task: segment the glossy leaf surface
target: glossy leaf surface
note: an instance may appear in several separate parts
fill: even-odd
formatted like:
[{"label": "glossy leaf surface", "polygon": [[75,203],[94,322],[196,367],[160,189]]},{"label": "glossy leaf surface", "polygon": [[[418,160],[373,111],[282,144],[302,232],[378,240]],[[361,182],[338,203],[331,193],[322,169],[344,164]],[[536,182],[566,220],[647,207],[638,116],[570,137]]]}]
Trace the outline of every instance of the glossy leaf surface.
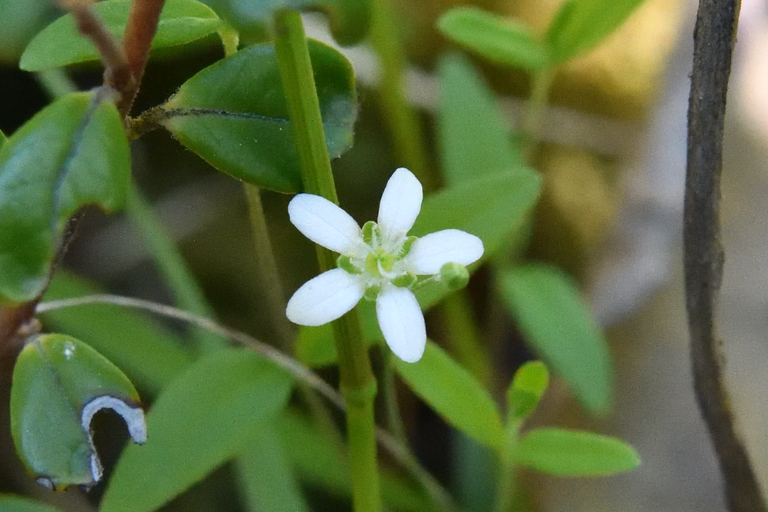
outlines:
[{"label": "glossy leaf surface", "polygon": [[58,334],[49,334],[36,337],[28,343],[19,356],[14,369],[11,399],[11,429],[17,451],[28,470],[44,485],[58,489],[74,484],[89,486],[100,480],[102,469],[91,438],[90,422],[95,412],[103,408],[112,408],[124,418],[135,441],[140,443],[146,441],[146,427],[137,392],[126,376],[114,365],[86,344],[72,337]]},{"label": "glossy leaf surface", "polygon": [[225,349],[214,353],[196,362],[158,397],[147,417],[147,424],[150,435],[147,443],[142,447],[128,446],[117,464],[100,508],[100,512],[147,512],[155,510],[203,478],[207,474],[242,450],[261,423],[275,417],[285,405],[293,383],[290,376],[254,352],[237,349]]},{"label": "glossy leaf surface", "polygon": [[527,265],[505,272],[501,277],[501,288],[504,301],[530,345],[538,352],[553,371],[563,377],[579,400],[593,412],[604,413],[610,409],[613,396],[613,380],[611,359],[606,340],[573,281],[560,270],[546,265]]},{"label": "glossy leaf surface", "polygon": [[[122,369],[139,388],[155,395],[181,373],[193,360],[190,351],[183,346],[183,341],[154,319],[144,314],[118,306],[103,304],[90,304],[81,306],[56,310],[45,313],[41,318],[47,328],[55,327],[58,331],[66,332],[86,342]],[[83,279],[58,269],[47,290],[43,300],[52,300],[85,296],[104,292]]]},{"label": "glossy leaf surface", "polygon": [[[74,17],[68,13],[54,22],[39,33],[29,44],[21,58],[20,68],[27,71],[38,71],[83,62],[99,60],[99,55],[93,43],[79,34]],[[152,42],[152,49],[168,47],[187,43],[201,38],[217,31],[222,23],[214,11],[205,5],[194,0],[166,0],[158,25],[157,32]],[[107,0],[93,4],[92,8],[112,34],[121,40],[127,21],[131,0]]]},{"label": "glossy leaf surface", "polygon": [[546,46],[536,39],[532,31],[517,21],[474,7],[457,7],[444,14],[438,22],[438,28],[449,38],[486,58],[499,64],[531,70],[543,69],[550,65]]},{"label": "glossy leaf surface", "polygon": [[428,341],[423,357],[416,363],[407,363],[395,358],[395,367],[400,375],[412,390],[452,425],[484,445],[494,448],[501,446],[503,435],[501,421],[497,408],[487,391],[462,367],[448,356],[445,352],[432,342]]},{"label": "glossy leaf surface", "polygon": [[127,141],[119,115],[111,100],[96,93],[77,93],[63,97],[40,112],[9,138],[0,150],[0,302],[27,302],[38,296],[44,289],[59,241],[68,219],[84,205],[97,204],[107,211],[114,211],[124,205],[130,176],[130,156]]},{"label": "glossy leaf surface", "polygon": [[547,32],[545,40],[554,63],[565,61],[594,47],[620,26],[644,0],[570,0],[563,4],[555,16]]},{"label": "glossy leaf surface", "polygon": [[510,134],[492,91],[465,57],[457,55],[449,55],[440,60],[439,67],[439,81],[440,85],[438,127],[440,150],[446,183],[448,187],[470,180],[489,177],[503,172],[516,171],[522,175],[536,176],[536,172],[526,166],[519,151],[510,141]]},{"label": "glossy leaf surface", "polygon": [[542,428],[530,431],[519,441],[515,451],[515,461],[524,467],[559,476],[578,476],[582,477],[611,475],[632,470],[640,464],[640,460],[634,449],[618,439],[583,431],[574,431],[551,428]]},{"label": "glossy leaf surface", "polygon": [[60,512],[60,509],[54,507],[47,504],[16,496],[8,495],[0,495],[0,509],[4,512]]},{"label": "glossy leaf surface", "polygon": [[516,371],[513,380],[508,389],[507,394],[507,401],[508,417],[510,421],[516,422],[524,420],[535,410],[548,386],[549,378],[548,370],[544,364],[538,361],[532,361],[524,364]]},{"label": "glossy leaf surface", "polygon": [[[299,192],[302,188],[298,156],[273,46],[269,44],[253,45],[203,70],[186,82],[164,106],[166,110],[162,124],[184,145],[199,155],[217,169],[257,186],[283,192]],[[352,145],[353,125],[357,116],[357,102],[353,69],[347,59],[337,51],[319,42],[309,41],[328,150],[332,158],[338,157]]]}]

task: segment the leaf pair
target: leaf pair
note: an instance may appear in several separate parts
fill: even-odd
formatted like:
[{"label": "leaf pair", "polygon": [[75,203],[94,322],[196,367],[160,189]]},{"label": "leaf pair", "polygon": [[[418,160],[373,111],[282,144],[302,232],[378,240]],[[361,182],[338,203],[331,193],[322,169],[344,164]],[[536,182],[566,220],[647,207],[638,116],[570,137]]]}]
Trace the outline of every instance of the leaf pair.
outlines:
[{"label": "leaf pair", "polygon": [[553,67],[591,49],[620,26],[643,0],[569,0],[563,4],[556,14],[542,41],[529,29],[515,20],[509,19],[472,7],[458,7],[445,14],[438,22],[438,27],[444,34],[458,43],[499,64],[535,71]]}]

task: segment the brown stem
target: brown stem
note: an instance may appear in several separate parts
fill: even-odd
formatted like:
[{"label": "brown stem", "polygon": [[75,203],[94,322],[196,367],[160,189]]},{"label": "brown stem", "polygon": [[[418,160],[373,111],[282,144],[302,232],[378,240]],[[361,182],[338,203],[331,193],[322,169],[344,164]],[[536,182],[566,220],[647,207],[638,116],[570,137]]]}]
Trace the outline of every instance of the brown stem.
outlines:
[{"label": "brown stem", "polygon": [[118,107],[125,116],[129,112],[139,88],[148,58],[152,40],[157,30],[159,19],[165,0],[133,0],[123,38],[123,45],[131,74],[135,79],[131,87],[122,90],[123,96]]},{"label": "brown stem", "polygon": [[765,512],[766,508],[746,450],[737,435],[726,389],[724,385],[714,318],[718,293],[722,275],[723,253],[719,239],[719,210],[723,131],[727,88],[738,17],[739,0],[700,0],[694,37],[694,56],[688,120],[688,153],[684,221],[684,248],[686,303],[689,321],[692,365],[696,395],[704,419],[708,427],[723,474],[728,507],[733,512]]}]

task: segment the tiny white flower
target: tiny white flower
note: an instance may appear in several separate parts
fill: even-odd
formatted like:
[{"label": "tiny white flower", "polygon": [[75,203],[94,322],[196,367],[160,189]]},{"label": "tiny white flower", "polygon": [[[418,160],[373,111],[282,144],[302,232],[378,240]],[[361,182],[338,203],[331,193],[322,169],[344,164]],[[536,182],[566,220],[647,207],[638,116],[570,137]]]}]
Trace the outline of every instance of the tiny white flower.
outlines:
[{"label": "tiny white flower", "polygon": [[440,270],[447,264],[467,265],[478,260],[484,252],[482,241],[478,237],[456,229],[443,230],[418,238],[407,235],[420,211],[423,195],[421,183],[408,169],[398,168],[388,182],[381,200],[377,223],[369,222],[361,229],[354,219],[333,203],[317,195],[299,194],[292,199],[288,208],[291,222],[310,240],[341,255],[338,260],[339,268],[325,272],[304,284],[289,300],[286,315],[293,323],[309,326],[323,325],[340,317],[349,311],[364,297],[376,300],[377,318],[385,340],[395,355],[407,362],[416,362],[422,357],[426,342],[426,332],[423,314],[412,290],[418,281],[418,276],[431,276],[427,279],[440,280]]}]

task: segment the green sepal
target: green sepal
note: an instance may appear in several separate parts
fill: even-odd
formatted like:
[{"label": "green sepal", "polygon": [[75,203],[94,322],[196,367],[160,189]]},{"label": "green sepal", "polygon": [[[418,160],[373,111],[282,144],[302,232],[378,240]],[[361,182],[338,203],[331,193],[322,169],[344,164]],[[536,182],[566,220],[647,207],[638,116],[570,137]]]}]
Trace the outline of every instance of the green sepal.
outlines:
[{"label": "green sepal", "polygon": [[[100,60],[99,54],[93,43],[79,33],[73,15],[68,14],[60,18],[44,29],[29,43],[21,58],[19,66],[24,71],[40,71],[77,63]],[[196,0],[166,0],[159,21],[157,31],[152,42],[152,49],[168,47],[188,43],[216,32],[223,24],[213,10]],[[121,40],[127,21],[132,0],[106,0],[93,4],[91,7],[107,28],[116,37]]]},{"label": "green sepal", "polygon": [[549,374],[545,365],[539,361],[532,361],[524,364],[517,370],[507,391],[508,423],[516,423],[524,420],[535,410],[548,386],[549,380]]},{"label": "green sepal", "polygon": [[[273,44],[261,44],[249,47],[204,69],[182,85],[177,93],[162,107],[158,119],[182,144],[200,156],[215,168],[234,177],[263,188],[289,193],[303,191],[299,160]],[[309,45],[329,155],[335,159],[352,145],[354,123],[357,117],[357,103],[354,72],[348,60],[337,50],[311,39]]]},{"label": "green sepal", "polygon": [[130,177],[130,155],[127,140],[120,117],[107,89],[100,89],[96,92],[71,94],[61,98],[41,111],[11,136],[0,150],[0,302],[21,303],[33,300],[44,290],[61,236],[69,218],[85,205],[97,204],[106,211],[115,211],[125,204]]},{"label": "green sepal", "polygon": [[456,263],[450,262],[443,265],[440,270],[440,281],[444,283],[450,290],[458,290],[467,286],[470,276],[466,266]]},{"label": "green sepal", "polygon": [[346,271],[347,273],[352,274],[361,274],[362,270],[353,264],[350,257],[345,255],[340,255],[337,259],[337,267],[342,269]]},{"label": "green sepal", "polygon": [[577,476],[582,477],[605,476],[625,472],[636,468],[640,463],[639,456],[632,447],[618,439],[584,431],[576,431],[553,428],[542,428],[529,431],[519,442],[515,448],[514,459],[521,466],[557,476]]},{"label": "green sepal", "polygon": [[46,334],[32,338],[18,357],[14,370],[11,394],[11,432],[17,452],[27,468],[43,485],[59,490],[71,485],[91,486],[101,479],[102,469],[91,438],[90,421],[97,410],[111,408],[123,417],[135,442],[142,443],[146,440],[146,427],[137,392],[126,376],[114,365],[85,343],[69,336],[58,334]]}]

